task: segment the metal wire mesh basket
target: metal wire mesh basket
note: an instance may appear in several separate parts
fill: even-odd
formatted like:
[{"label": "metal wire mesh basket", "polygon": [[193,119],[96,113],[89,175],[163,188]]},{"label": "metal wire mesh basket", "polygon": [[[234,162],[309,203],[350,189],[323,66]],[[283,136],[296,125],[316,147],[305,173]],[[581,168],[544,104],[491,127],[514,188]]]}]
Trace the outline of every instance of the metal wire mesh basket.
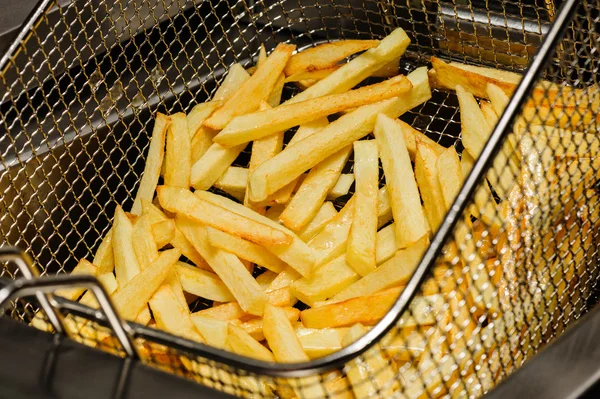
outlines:
[{"label": "metal wire mesh basket", "polygon": [[[121,355],[138,353],[144,362],[222,391],[248,397],[479,397],[499,383],[594,305],[597,279],[598,165],[597,121],[600,117],[600,93],[597,85],[599,1],[565,2],[559,13],[550,2],[499,1],[495,2],[332,0],[317,3],[306,1],[130,1],[74,0],[52,7],[50,1],[43,1],[0,64],[0,161],[0,232],[4,242],[28,252],[44,276],[71,271],[79,259],[91,255],[109,228],[116,204],[131,207],[148,148],[154,112],[187,112],[213,95],[229,67],[236,62],[252,66],[262,43],[269,51],[281,42],[294,42],[300,49],[333,40],[381,38],[396,27],[403,27],[413,40],[399,67],[403,74],[430,62],[432,56],[520,72],[528,69],[416,272],[403,290],[392,292],[391,310],[357,342],[332,355],[304,364],[271,364],[244,358],[129,322],[115,334],[104,326],[115,321],[108,310],[105,317],[81,305],[38,295],[37,299],[54,322],[52,305],[74,318],[64,326],[72,338]],[[455,92],[439,87],[429,101],[401,118],[442,145],[462,151],[460,117]],[[39,302],[17,300],[7,309],[10,316],[30,323]],[[0,270],[0,277],[15,279],[24,271],[7,262]],[[235,163],[246,167],[249,156],[245,151]],[[121,349],[117,342],[126,343],[131,336],[134,348]],[[418,306],[427,308],[425,320],[419,318]]]}]

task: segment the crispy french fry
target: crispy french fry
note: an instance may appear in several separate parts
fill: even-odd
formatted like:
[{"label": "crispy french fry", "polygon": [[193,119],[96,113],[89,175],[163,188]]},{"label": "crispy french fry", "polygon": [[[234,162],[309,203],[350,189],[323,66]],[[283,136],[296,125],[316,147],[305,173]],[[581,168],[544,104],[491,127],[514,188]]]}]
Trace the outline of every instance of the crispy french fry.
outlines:
[{"label": "crispy french fry", "polygon": [[[316,266],[321,265],[344,253],[347,243],[349,232],[352,224],[352,220],[354,213],[354,200],[351,198],[341,210],[321,232],[311,240],[310,247],[315,253],[317,259]],[[384,187],[379,190],[378,197],[378,226],[382,226],[391,220],[392,215],[390,202],[387,187]]]},{"label": "crispy french fry", "polygon": [[231,253],[239,257],[278,273],[282,271],[287,265],[274,255],[266,251],[260,246],[249,241],[209,227],[207,230],[210,244],[216,247]]},{"label": "crispy french fry", "polygon": [[115,265],[115,274],[120,287],[124,287],[133,277],[140,273],[140,266],[137,260],[133,244],[133,226],[125,214],[120,206],[116,206],[115,217],[113,228],[113,250]]},{"label": "crispy french fry", "polygon": [[395,221],[397,242],[400,248],[406,247],[417,241],[422,237],[428,234],[428,225],[423,209],[407,148],[404,140],[403,127],[384,115],[380,115],[377,120],[374,133],[379,146],[382,165],[385,173],[391,199],[392,211]]},{"label": "crispy french fry", "polygon": [[379,102],[394,97],[405,95],[412,90],[412,83],[404,76],[400,75],[383,82],[363,87],[343,93],[327,95],[322,97],[280,106],[236,117],[212,140],[226,147],[231,147],[264,137],[274,133],[284,131],[292,127],[307,123],[319,118],[334,114],[345,110]]},{"label": "crispy french fry", "polygon": [[321,117],[310,122],[303,124],[299,126],[296,132],[287,145],[292,145],[320,131],[329,125],[328,117]]},{"label": "crispy french fry", "polygon": [[266,292],[269,292],[277,290],[288,287],[295,281],[303,277],[291,267],[287,267],[281,272],[277,276],[266,289]]},{"label": "crispy french fry", "polygon": [[250,200],[261,201],[277,190],[294,180],[304,172],[340,150],[373,131],[376,117],[380,113],[384,113],[389,116],[395,118],[418,105],[429,99],[431,95],[426,68],[419,68],[406,77],[411,81],[413,87],[410,92],[375,104],[366,105],[358,108],[354,111],[341,117],[316,134],[287,147],[280,153],[258,167],[250,176]]},{"label": "crispy french fry", "polygon": [[292,237],[292,243],[287,245],[278,245],[266,246],[267,250],[275,255],[304,276],[309,275],[312,268],[315,262],[315,255],[308,245],[292,232],[283,226],[249,209],[226,198],[204,191],[196,191],[195,194],[204,200],[225,208],[240,215],[271,227],[280,231]]},{"label": "crispy french fry", "polygon": [[144,200],[152,201],[157,184],[159,179],[164,157],[166,133],[171,122],[170,118],[160,113],[157,113],[145,165],[145,167],[137,192],[131,212],[136,215],[140,215],[142,210],[141,201]]},{"label": "crispy french fry", "polygon": [[262,315],[267,298],[256,281],[248,271],[240,260],[234,255],[214,247],[209,244],[206,229],[207,228],[188,219],[177,216],[176,224],[186,237],[202,255],[208,262],[211,267],[224,283],[243,309],[249,313],[257,315]]},{"label": "crispy french fry", "polygon": [[162,284],[154,294],[149,302],[157,327],[161,329],[169,332],[197,342],[205,342],[205,340],[195,327],[190,317],[189,310],[186,304],[182,304],[176,293],[170,284]]},{"label": "crispy french fry", "polygon": [[211,272],[194,267],[182,262],[178,262],[176,266],[176,272],[180,282],[184,291],[210,300],[221,302],[233,302],[235,299],[229,290],[217,275]]},{"label": "crispy french fry", "polygon": [[300,327],[296,329],[296,334],[306,354],[312,359],[318,358],[336,352],[342,348],[342,340],[349,328],[336,328],[314,329]]},{"label": "crispy french fry", "polygon": [[[97,275],[98,281],[103,287],[108,295],[112,295],[118,288],[118,284],[115,277],[112,272]],[[79,302],[84,305],[94,308],[98,308],[99,307],[94,295],[91,291],[87,291],[80,300]]]},{"label": "crispy french fry", "polygon": [[331,156],[312,168],[287,206],[279,218],[282,223],[293,230],[299,230],[314,218],[325,200],[327,194],[334,185],[337,180],[351,153],[352,147],[348,146]]},{"label": "crispy french fry", "polygon": [[284,70],[287,77],[302,71],[311,71],[325,69],[337,65],[337,63],[354,54],[377,46],[380,42],[377,40],[341,40],[341,41],[326,43],[307,49],[296,54],[290,58]]},{"label": "crispy french fry", "polygon": [[256,72],[235,91],[228,100],[207,119],[203,123],[203,125],[216,130],[223,129],[234,116],[243,114],[254,111],[259,107],[260,101],[267,99],[282,71],[296,46],[281,43],[277,47],[262,65],[257,68]]},{"label": "crispy french fry", "polygon": [[331,301],[338,302],[353,298],[374,294],[391,287],[403,285],[408,282],[429,244],[428,238],[424,236],[418,241],[405,249],[397,251],[394,257],[381,265],[375,270],[354,283],[332,297]]},{"label": "crispy french fry", "polygon": [[376,268],[376,258],[375,253],[378,218],[377,211],[379,172],[379,160],[377,143],[373,140],[354,142],[354,170],[356,186],[354,213],[348,239],[346,261],[359,275],[365,276]]},{"label": "crispy french fry", "polygon": [[341,93],[350,89],[390,62],[397,59],[402,56],[409,44],[410,40],[402,28],[397,28],[389,35],[379,42],[378,46],[370,49],[352,60],[328,76],[286,102],[288,104],[312,99],[334,93]]},{"label": "crispy french fry", "polygon": [[255,316],[253,316],[247,313],[241,308],[237,302],[232,302],[219,305],[196,312],[191,315],[193,319],[197,316],[203,317],[207,317],[213,319],[224,321],[234,320],[238,319],[242,320],[246,320]]},{"label": "crispy french fry", "polygon": [[177,249],[173,249],[162,252],[157,260],[122,286],[120,284],[118,290],[113,293],[112,299],[121,317],[128,320],[133,320],[148,302],[154,293],[166,278],[181,254]]},{"label": "crispy french fry", "polygon": [[417,143],[417,151],[415,163],[415,176],[424,205],[426,215],[433,232],[437,231],[445,216],[446,210],[443,194],[438,176],[436,165],[437,161],[437,155],[427,146]]},{"label": "crispy french fry", "polygon": [[207,316],[201,315],[199,311],[189,316],[197,331],[199,331],[204,338],[206,344],[221,349],[225,349],[228,336],[228,328],[229,324],[227,321],[214,318]]},{"label": "crispy french fry", "polygon": [[267,290],[266,289],[273,280],[277,277],[278,273],[268,270],[267,270],[255,278],[257,282],[263,290]]},{"label": "crispy french fry", "polygon": [[[383,358],[380,344],[376,344],[358,359],[351,362],[347,372],[347,376],[351,384],[354,395],[357,399],[368,398],[385,398],[394,394],[398,388],[398,382],[394,370],[390,364]],[[342,341],[342,346],[348,346],[366,334],[367,330],[364,326],[359,323],[352,326],[345,335]],[[365,379],[365,374],[371,377]]]},{"label": "crispy french fry", "polygon": [[335,65],[330,67],[322,69],[300,71],[286,77],[285,81],[286,83],[293,82],[299,82],[307,80],[315,80],[315,82],[324,78],[328,76],[335,71],[343,65]]},{"label": "crispy french fry", "polygon": [[222,101],[218,100],[213,100],[213,101],[202,103],[195,106],[186,117],[188,126],[188,130],[190,137],[190,159],[192,164],[196,163],[206,152],[212,144],[212,139],[216,136],[217,132],[202,125],[205,119],[209,117],[215,109],[222,105]]},{"label": "crispy french fry", "polygon": [[155,261],[158,256],[158,248],[154,240],[149,216],[143,214],[134,224],[132,232],[132,239],[133,247],[140,270],[146,269],[151,263]]},{"label": "crispy french fry", "polygon": [[291,244],[293,237],[280,230],[246,217],[204,200],[195,195],[190,190],[167,186],[159,186],[157,189],[158,196],[164,209],[192,219],[208,226],[213,227],[256,243],[266,245]]},{"label": "crispy french fry", "polygon": [[488,123],[491,127],[494,127],[498,121],[498,116],[492,104],[488,101],[483,100],[481,101],[480,102],[480,107],[482,112]]},{"label": "crispy french fry", "polygon": [[[94,277],[98,276],[98,269],[95,265],[84,259],[81,259],[75,267],[70,274],[73,275],[89,275]],[[56,295],[72,301],[76,300],[87,290],[84,288],[73,288],[69,289],[64,289],[56,291]]]},{"label": "crispy french fry", "polygon": [[377,232],[376,239],[376,244],[375,248],[376,260],[377,266],[385,262],[389,259],[392,258],[398,249],[398,245],[395,232],[395,225],[392,223],[384,228]]},{"label": "crispy french fry", "polygon": [[319,233],[338,213],[334,206],[332,202],[326,201],[319,209],[319,210],[312,220],[297,232],[298,236],[303,240],[307,242]]},{"label": "crispy french fry", "polygon": [[463,177],[459,156],[453,146],[446,149],[443,153],[439,155],[436,164],[436,168],[442,193],[446,212],[451,206],[462,185]]},{"label": "crispy french fry", "polygon": [[112,227],[106,234],[97,250],[92,262],[98,269],[98,274],[100,275],[113,272],[114,268],[114,258],[112,244]]},{"label": "crispy french fry", "polygon": [[[242,328],[255,339],[258,341],[261,341],[265,339],[263,332],[263,322],[262,318],[253,318],[241,323],[240,326]],[[282,309],[284,309],[289,320],[293,323],[297,321],[299,317],[299,310],[292,307],[286,307]]]},{"label": "crispy french fry", "polygon": [[309,278],[304,277],[293,282],[291,286],[293,295],[306,304],[313,306],[316,302],[325,301],[359,280],[360,276],[356,273],[354,269],[347,264],[345,255],[342,255],[317,268],[313,272]]},{"label": "crispy french fry", "polygon": [[166,147],[165,159],[164,160],[165,168],[164,181],[166,185],[189,188],[190,184],[191,156],[190,141],[186,116],[184,113],[177,113],[170,116],[171,122],[167,130]]},{"label": "crispy french fry", "polygon": [[411,126],[403,121],[398,119],[393,120],[402,128],[403,135],[405,144],[407,148],[411,161],[414,161],[415,156],[417,149],[417,139],[424,145],[429,146],[439,156],[445,149],[445,148]]},{"label": "crispy french fry", "polygon": [[213,100],[226,100],[230,98],[240,87],[244,83],[251,77],[241,64],[237,63],[231,66],[222,84],[220,85],[213,98]]},{"label": "crispy french fry", "polygon": [[190,181],[192,186],[197,189],[208,189],[220,178],[236,159],[246,146],[245,144],[236,147],[226,148],[216,143],[212,143],[206,152],[193,164],[190,177]]},{"label": "crispy french fry", "polygon": [[230,166],[214,184],[215,187],[223,191],[237,199],[243,201],[245,196],[246,186],[248,179],[248,169],[239,167]]},{"label": "crispy french fry", "polygon": [[234,353],[244,356],[274,363],[275,359],[272,353],[249,334],[242,328],[229,323],[226,344],[226,349]]},{"label": "crispy french fry", "polygon": [[340,174],[340,175],[334,186],[332,187],[327,195],[326,200],[334,200],[344,195],[348,194],[350,188],[354,182],[354,174]]},{"label": "crispy french fry", "polygon": [[154,241],[159,249],[163,248],[165,246],[173,240],[175,236],[175,224],[173,220],[169,219],[155,223],[151,225],[151,230]]}]

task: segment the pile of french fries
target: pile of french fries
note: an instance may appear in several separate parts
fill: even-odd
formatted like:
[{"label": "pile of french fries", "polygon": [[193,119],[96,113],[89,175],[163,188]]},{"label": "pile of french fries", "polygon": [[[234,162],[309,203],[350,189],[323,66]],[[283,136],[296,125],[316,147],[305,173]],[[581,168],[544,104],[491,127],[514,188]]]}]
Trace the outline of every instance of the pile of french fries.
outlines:
[{"label": "pile of french fries", "polygon": [[[521,75],[432,59],[433,70],[421,66],[406,76],[398,73],[398,61],[411,41],[401,28],[381,40],[350,40],[320,45],[295,54],[295,45],[279,44],[269,56],[262,48],[257,65],[246,71],[239,63],[232,67],[211,101],[196,105],[189,114],[157,115],[141,181],[130,213],[117,206],[112,225],[91,262],[83,259],[72,272],[95,275],[108,291],[121,317],[221,349],[268,362],[303,362],[333,353],[357,340],[385,315],[409,279],[458,192],[519,81]],[[523,232],[542,231],[570,214],[569,222],[582,236],[591,231],[598,215],[576,213],[577,202],[568,209],[548,192],[555,185],[588,194],[597,167],[598,137],[570,131],[581,121],[589,123],[600,103],[590,90],[577,90],[544,83],[540,85],[489,171],[464,219],[457,224],[454,239],[391,334],[345,368],[345,375],[335,371],[323,378],[309,377],[273,386],[261,380],[224,373],[221,377],[247,392],[293,397],[367,398],[397,394],[411,399],[429,396],[474,397],[488,390],[506,368],[522,361],[519,338],[539,343],[542,334],[526,331],[536,313],[552,318],[562,305],[556,289],[565,289],[592,242],[586,239],[578,252],[542,234],[527,236],[535,250],[551,245],[558,257],[538,256],[540,262],[559,261],[571,249],[572,265],[556,273],[540,275],[528,296],[521,291],[518,267],[529,267],[532,274],[545,269],[537,264],[522,265]],[[406,112],[430,100],[432,87],[455,91],[459,101],[464,151],[443,147],[399,119]],[[181,363],[202,382],[211,384],[209,367],[184,358]],[[78,289],[60,292],[61,296],[97,307],[90,294]],[[561,177],[560,171],[573,166],[563,160],[578,162],[581,176],[577,184]],[[191,313],[189,305],[199,297],[214,303],[212,307]],[[251,153],[248,167],[231,166],[251,143]],[[284,85],[296,85],[301,91],[281,104]],[[338,212],[332,200],[348,194],[352,185],[355,193]],[[85,331],[85,322],[67,319],[74,329]],[[370,77],[379,77],[379,82],[355,87]],[[346,167],[353,153],[353,173]],[[32,324],[47,329],[39,317]],[[283,135],[295,131],[286,144]],[[256,266],[265,271],[254,278]],[[382,186],[379,162],[386,179]]]}]

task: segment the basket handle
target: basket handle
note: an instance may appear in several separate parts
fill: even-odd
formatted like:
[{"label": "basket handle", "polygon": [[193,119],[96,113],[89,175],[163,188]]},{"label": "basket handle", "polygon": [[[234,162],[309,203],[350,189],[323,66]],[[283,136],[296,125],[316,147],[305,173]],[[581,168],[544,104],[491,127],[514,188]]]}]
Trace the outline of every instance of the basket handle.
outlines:
[{"label": "basket handle", "polygon": [[52,305],[48,302],[48,296],[53,292],[59,289],[79,287],[84,287],[91,291],[95,297],[99,305],[101,310],[107,321],[109,326],[128,356],[134,358],[139,357],[131,339],[127,333],[125,325],[121,320],[107,293],[95,277],[83,275],[66,275],[46,278],[23,278],[15,281],[0,289],[0,315],[2,314],[10,301],[15,298],[21,296],[29,296],[34,295],[38,298],[44,298],[52,313],[62,322],[62,317]]}]

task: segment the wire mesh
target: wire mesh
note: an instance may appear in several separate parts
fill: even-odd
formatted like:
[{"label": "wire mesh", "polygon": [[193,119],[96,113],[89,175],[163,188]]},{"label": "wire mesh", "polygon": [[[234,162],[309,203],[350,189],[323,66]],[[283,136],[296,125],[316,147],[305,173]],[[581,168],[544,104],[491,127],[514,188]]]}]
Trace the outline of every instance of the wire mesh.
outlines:
[{"label": "wire mesh", "polygon": [[[405,29],[413,40],[399,67],[402,74],[429,63],[431,55],[462,62],[518,71],[528,65],[554,17],[555,7],[543,1],[458,2],[440,1],[395,2],[380,0],[307,2],[300,0],[171,2],[146,0],[109,2],[76,0],[44,14],[10,59],[0,79],[0,232],[5,242],[26,249],[47,276],[72,270],[80,258],[90,257],[109,228],[116,204],[130,208],[148,149],[154,113],[186,112],[212,96],[230,66],[239,61],[245,68],[254,64],[261,43],[270,51],[280,42],[295,42],[299,49],[338,39],[381,38],[397,26]],[[256,397],[479,397],[500,382],[593,305],[596,290],[598,245],[597,136],[600,102],[597,83],[598,1],[583,1],[543,79],[556,84],[540,83],[501,150],[505,164],[494,163],[454,227],[450,238],[404,315],[385,337],[364,353],[328,372],[301,378],[276,378],[212,360],[201,349],[185,350],[174,344],[153,341],[151,335],[140,333],[135,344],[144,362],[237,396]],[[459,105],[455,92],[436,88],[430,100],[401,118],[443,146],[463,151]],[[109,331],[94,322],[70,314],[67,318],[73,339],[122,355]],[[358,338],[384,314],[361,326],[342,320],[332,331]],[[34,324],[33,304],[15,304],[10,316]],[[396,299],[400,287],[371,298],[385,309]],[[17,271],[7,266],[0,269],[0,277],[18,278]],[[246,149],[234,165],[247,166],[250,153]],[[201,299],[190,305],[195,312],[211,304]],[[315,347],[314,357],[339,348]]]}]

